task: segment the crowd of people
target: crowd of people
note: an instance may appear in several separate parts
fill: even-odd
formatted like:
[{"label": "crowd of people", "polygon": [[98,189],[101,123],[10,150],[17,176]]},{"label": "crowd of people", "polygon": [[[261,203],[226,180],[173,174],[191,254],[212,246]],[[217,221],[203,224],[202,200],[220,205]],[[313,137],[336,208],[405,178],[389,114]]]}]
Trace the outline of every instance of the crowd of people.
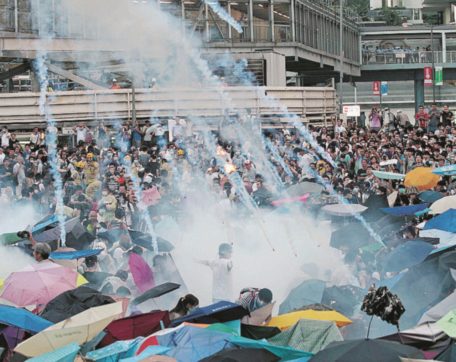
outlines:
[{"label": "crowd of people", "polygon": [[[31,204],[43,215],[63,214],[69,218],[79,218],[86,231],[94,237],[93,247],[102,248],[104,252],[97,257],[89,257],[81,267],[84,271],[105,271],[112,275],[101,287],[104,291],[134,294],[134,284],[126,266],[126,257],[132,253],[143,255],[156,269],[160,267],[160,256],[132,243],[128,230],[147,230],[147,217],[156,222],[165,214],[179,220],[180,204],[184,201],[186,189],[183,185],[191,183],[192,176],[198,173],[203,174],[208,186],[231,209],[244,210],[241,194],[247,193],[259,208],[272,208],[279,191],[304,181],[323,183],[326,189],[319,196],[327,202],[338,202],[342,198],[351,203],[364,203],[373,195],[388,195],[399,190],[393,205],[411,205],[418,202],[416,191],[408,189],[398,180],[379,179],[372,172],[377,170],[406,173],[418,166],[438,167],[455,163],[456,153],[456,130],[453,114],[446,105],[440,112],[434,104],[428,111],[421,107],[413,121],[399,112],[395,115],[388,111],[381,112],[376,108],[366,117],[344,123],[334,118],[332,124],[327,126],[308,126],[308,132],[319,145],[318,149],[297,129],[264,130],[263,135],[272,145],[265,153],[280,180],[280,185],[273,185],[260,171],[255,159],[238,143],[226,141],[215,132],[215,145],[207,145],[209,138],[192,129],[190,120],[176,119],[165,124],[147,121],[143,124],[128,123],[107,126],[102,123],[92,128],[81,122],[74,129],[74,142],[59,142],[57,168],[63,183],[63,210],[58,210],[47,145],[46,131],[34,128],[28,140],[20,142],[14,132],[4,128],[1,133],[0,164],[1,204]],[[214,261],[198,261],[212,270],[214,276],[213,301],[222,300],[233,294],[230,278],[232,268],[230,244],[221,244],[219,251],[219,259]],[[366,277],[376,271],[375,266],[370,269],[356,255],[345,259],[356,270],[364,269],[364,273],[360,273],[360,285],[367,288],[369,281]],[[456,188],[450,177],[443,177],[434,190],[453,195]],[[99,235],[110,230],[121,230],[115,243],[109,243]],[[38,242],[35,258],[39,261],[51,250]],[[240,303],[262,305],[251,301],[252,292],[241,291]],[[243,191],[229,176],[234,173],[240,174]],[[261,297],[269,302],[273,298],[270,292],[263,291]]]},{"label": "crowd of people", "polygon": [[388,63],[432,63],[433,51],[438,51],[438,49],[432,49],[430,45],[425,47],[419,47],[413,48],[406,46],[379,46],[374,47],[363,46],[362,50],[363,60],[363,64],[379,63],[383,64]]}]

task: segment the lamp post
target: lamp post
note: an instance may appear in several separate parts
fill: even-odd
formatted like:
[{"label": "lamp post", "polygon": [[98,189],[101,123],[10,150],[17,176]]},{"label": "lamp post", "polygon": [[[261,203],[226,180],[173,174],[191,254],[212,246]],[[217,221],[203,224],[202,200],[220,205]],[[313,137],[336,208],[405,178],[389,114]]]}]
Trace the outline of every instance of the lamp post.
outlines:
[{"label": "lamp post", "polygon": [[431,52],[432,72],[432,87],[433,101],[434,105],[436,101],[435,88],[435,67],[434,48],[434,43],[433,34],[434,36],[433,29],[434,25],[432,24],[431,24]]},{"label": "lamp post", "polygon": [[340,62],[339,83],[339,95],[340,105],[339,113],[341,114],[343,110],[343,76],[344,54],[343,33],[343,0],[339,0],[340,2],[339,11],[340,31],[339,35],[340,53]]}]

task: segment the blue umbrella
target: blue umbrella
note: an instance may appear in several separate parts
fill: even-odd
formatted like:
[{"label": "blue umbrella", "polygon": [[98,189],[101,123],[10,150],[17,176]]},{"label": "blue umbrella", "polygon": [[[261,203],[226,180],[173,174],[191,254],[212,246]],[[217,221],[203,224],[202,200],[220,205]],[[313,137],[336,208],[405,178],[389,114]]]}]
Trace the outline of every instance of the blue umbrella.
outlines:
[{"label": "blue umbrella", "polygon": [[158,346],[149,346],[143,351],[138,355],[120,360],[119,362],[140,362],[151,356],[156,355],[162,355],[171,350],[172,349],[168,347]]},{"label": "blue umbrella", "polygon": [[440,192],[428,190],[427,191],[421,192],[418,196],[421,201],[429,203],[432,203],[444,197],[444,196],[445,195]]},{"label": "blue umbrella", "polygon": [[172,322],[172,326],[176,326],[184,322],[203,323],[209,323],[225,322],[240,319],[249,313],[246,309],[241,306],[237,304],[225,301],[221,301],[205,307],[197,308],[190,314],[181,318],[177,319]]},{"label": "blue umbrella", "polygon": [[89,359],[98,362],[116,362],[120,360],[118,359],[133,357],[137,349],[138,345],[143,339],[143,337],[139,337],[133,340],[119,341],[115,342],[103,348],[87,353],[86,356]]},{"label": "blue umbrella", "polygon": [[453,233],[456,233],[456,209],[450,209],[439,215],[434,217],[425,223],[424,230],[437,229]]},{"label": "blue umbrella", "polygon": [[15,327],[32,332],[37,333],[47,328],[53,324],[47,320],[36,315],[32,313],[25,309],[17,308],[9,306],[0,305],[0,323]]},{"label": "blue umbrella", "polygon": [[453,165],[449,165],[437,168],[432,171],[435,174],[443,176],[455,176],[456,174],[456,164],[451,164]]},{"label": "blue umbrella", "polygon": [[85,250],[81,250],[62,252],[52,252],[50,255],[50,259],[57,260],[70,260],[84,258],[92,256],[99,255],[102,251],[104,249],[87,249]]},{"label": "blue umbrella", "polygon": [[426,259],[433,249],[433,247],[431,244],[421,241],[409,241],[404,244],[400,245],[387,255],[384,261],[383,268],[384,271],[394,272],[398,272],[404,269],[408,268],[412,266],[420,263]]},{"label": "blue umbrella", "polygon": [[388,208],[382,208],[381,210],[385,213],[396,216],[409,216],[414,215],[414,214],[427,208],[429,204],[427,203],[421,203],[423,204],[404,206]]},{"label": "blue umbrella", "polygon": [[326,284],[324,281],[313,279],[315,280],[308,280],[303,282],[292,290],[290,292],[287,297],[280,305],[279,310],[279,314],[284,314],[300,308],[306,305],[313,304],[321,303]]},{"label": "blue umbrella", "polygon": [[57,215],[54,214],[54,215],[46,217],[32,227],[32,231],[33,233],[41,231],[47,227],[53,224],[58,222],[58,218]]},{"label": "blue umbrella", "polygon": [[73,362],[75,359],[79,351],[79,345],[73,342],[65,346],[58,349],[33,358],[28,359],[27,361],[32,362]]}]

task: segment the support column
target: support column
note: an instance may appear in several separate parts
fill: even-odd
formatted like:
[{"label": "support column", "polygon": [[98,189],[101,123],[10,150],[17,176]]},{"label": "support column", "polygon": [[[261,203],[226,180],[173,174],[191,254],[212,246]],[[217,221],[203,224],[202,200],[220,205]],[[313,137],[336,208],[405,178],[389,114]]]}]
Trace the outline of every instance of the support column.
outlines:
[{"label": "support column", "polygon": [[[271,33],[270,40],[273,42],[275,42],[275,38],[274,19],[274,5],[273,0],[270,0],[269,3],[269,19],[270,35]],[[281,39],[280,41],[282,41]]]},{"label": "support column", "polygon": [[442,63],[446,63],[447,61],[447,53],[446,36],[446,32],[444,31],[443,30],[441,34],[442,42]]},{"label": "support column", "polygon": [[[228,25],[228,37],[231,42],[232,39],[232,29],[231,25]],[[227,7],[227,9],[230,16],[232,16],[231,11],[231,4],[228,0]]]},{"label": "support column", "polygon": [[209,20],[208,13],[209,11],[207,3],[205,3],[204,12],[205,25],[206,41],[208,42],[210,41],[209,24]]},{"label": "support column", "polygon": [[425,101],[424,94],[424,80],[422,79],[415,79],[414,81],[414,85],[415,105],[415,112],[419,112],[418,111],[419,106],[424,104],[424,99]]},{"label": "support column", "polygon": [[250,41],[253,42],[254,42],[254,29],[253,10],[253,0],[249,0],[249,15],[248,13],[249,21],[250,37]]},{"label": "support column", "polygon": [[291,0],[290,5],[290,12],[291,30],[292,42],[295,42],[296,40],[296,31],[295,12],[295,0]]}]

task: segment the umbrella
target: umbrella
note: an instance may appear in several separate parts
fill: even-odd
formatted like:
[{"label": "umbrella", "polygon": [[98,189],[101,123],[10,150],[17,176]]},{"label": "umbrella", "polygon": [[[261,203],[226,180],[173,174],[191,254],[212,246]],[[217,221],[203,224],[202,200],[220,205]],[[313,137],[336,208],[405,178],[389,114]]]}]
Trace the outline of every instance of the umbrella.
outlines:
[{"label": "umbrella", "polygon": [[265,321],[269,319],[271,317],[273,308],[274,308],[275,302],[267,304],[266,305],[253,311],[248,315],[246,315],[242,318],[241,322],[245,324],[252,325],[257,325],[255,326],[263,325]]},{"label": "umbrella", "polygon": [[277,207],[282,205],[297,202],[301,202],[303,203],[307,201],[310,196],[310,195],[308,192],[307,194],[300,196],[285,198],[280,199],[272,201],[271,203],[272,205]]},{"label": "umbrella", "polygon": [[380,171],[376,171],[374,170],[373,172],[374,176],[375,176],[381,179],[394,180],[401,180],[405,178],[405,175],[403,174],[390,172]]},{"label": "umbrella", "polygon": [[435,202],[430,206],[431,212],[433,214],[441,214],[450,209],[455,208],[456,208],[456,195],[452,196],[448,196],[440,199]]},{"label": "umbrella", "polygon": [[73,270],[48,261],[45,261],[38,264],[26,267],[18,272],[14,272],[8,276],[4,283],[4,288],[0,297],[14,303],[16,305],[22,307],[33,305],[44,305],[58,295],[68,290],[75,288],[77,283],[77,272]]},{"label": "umbrella", "polygon": [[420,358],[424,358],[423,354],[420,350],[410,346],[403,345],[399,343],[390,341],[380,340],[363,339],[361,340],[354,340],[338,342],[334,342],[314,356],[311,360],[313,362],[330,362],[334,361],[367,362],[392,362],[394,361],[401,362],[401,357]]},{"label": "umbrella", "polygon": [[93,307],[114,303],[114,299],[86,286],[79,286],[81,287],[63,293],[52,300],[47,304],[41,315],[44,318],[55,323],[62,321],[84,311]]},{"label": "umbrella", "polygon": [[425,223],[424,230],[433,229],[443,230],[447,232],[456,233],[456,203],[454,209],[450,209],[439,215],[434,217]]},{"label": "umbrella", "polygon": [[184,322],[201,323],[209,323],[224,322],[233,320],[240,319],[249,313],[245,308],[237,304],[225,301],[221,301],[205,307],[197,308],[191,313],[186,316],[177,319],[172,322],[172,326],[176,326]]},{"label": "umbrella", "polygon": [[287,190],[287,194],[291,196],[291,197],[295,196],[299,196],[303,195],[307,193],[316,193],[318,194],[322,192],[324,188],[322,185],[312,182],[303,182],[290,186]]},{"label": "umbrella", "polygon": [[102,249],[85,249],[87,250],[67,251],[56,251],[51,253],[49,258],[55,260],[71,260],[84,258],[92,256],[98,255],[104,250]]},{"label": "umbrella", "polygon": [[321,303],[328,306],[337,311],[345,315],[352,315],[357,305],[361,304],[364,296],[364,292],[361,288],[351,285],[341,285],[339,286],[333,286],[325,288],[322,298]]},{"label": "umbrella", "polygon": [[440,180],[440,176],[436,175],[432,173],[433,169],[429,167],[417,167],[406,174],[404,182],[404,186],[411,188],[415,188],[422,191],[434,188]]},{"label": "umbrella", "polygon": [[452,362],[456,361],[456,343],[453,342],[441,353],[435,357],[436,359],[437,360],[443,362]]},{"label": "umbrella", "polygon": [[79,345],[73,342],[55,350],[27,360],[29,362],[73,362],[75,359],[80,349]]},{"label": "umbrella", "polygon": [[435,322],[442,318],[446,314],[452,310],[456,304],[456,290],[449,295],[431,308],[425,312],[419,321],[418,324],[429,322]]},{"label": "umbrella", "polygon": [[[34,239],[38,242],[47,242],[60,239],[61,232],[61,228],[59,223],[53,227],[47,230],[43,230],[33,233]],[[77,217],[67,220],[64,224],[65,231],[67,235],[77,224],[80,224],[80,219]]]},{"label": "umbrella", "polygon": [[87,353],[86,358],[92,361],[101,362],[107,362],[118,361],[119,359],[133,357],[138,346],[142,339],[140,338],[127,341],[118,341],[111,344],[103,348],[93,351]]},{"label": "umbrella", "polygon": [[433,323],[423,323],[412,328],[400,331],[396,333],[382,337],[380,339],[398,342],[415,347],[421,349],[434,349],[439,346],[446,343],[448,336],[439,328]]},{"label": "umbrella", "polygon": [[395,216],[409,216],[421,211],[427,209],[427,208],[429,204],[427,203],[423,203],[421,204],[395,207],[387,208],[383,208],[381,209],[384,213],[389,214]]},{"label": "umbrella", "polygon": [[274,317],[273,316],[267,325],[277,327],[283,330],[288,328],[296,323],[301,319],[308,319],[319,320],[334,321],[339,327],[347,325],[352,323],[352,321],[340,313],[336,311],[326,311],[306,310],[288,313]]},{"label": "umbrella", "polygon": [[159,285],[145,292],[139,296],[132,300],[132,304],[139,304],[144,302],[150,299],[157,298],[161,296],[171,292],[179,288],[180,284],[168,282]]},{"label": "umbrella", "polygon": [[266,339],[273,337],[278,334],[281,333],[280,329],[276,327],[260,326],[244,324],[241,324],[241,336],[251,339],[255,340]]},{"label": "umbrella", "polygon": [[[149,346],[140,353],[133,357],[122,359],[121,358],[120,362],[146,362],[150,361],[153,362],[153,360],[149,357],[160,355],[165,353],[171,350],[172,349],[168,347],[158,346]],[[169,357],[163,356],[159,356],[161,357],[169,359],[171,361],[176,361],[176,360]],[[165,359],[160,360],[156,359],[155,361],[159,362],[161,361],[165,361]]]},{"label": "umbrella", "polygon": [[332,232],[330,242],[330,246],[337,248],[347,246],[352,249],[357,249],[369,243],[371,236],[368,230],[361,223],[357,222],[351,222]]},{"label": "umbrella", "polygon": [[9,245],[14,244],[24,239],[17,236],[17,233],[4,233],[0,235],[0,245]]},{"label": "umbrella", "polygon": [[383,272],[398,272],[412,266],[420,263],[425,260],[430,253],[433,249],[432,245],[426,242],[422,241],[415,241],[411,240],[399,246],[394,249],[387,255],[383,262]]},{"label": "umbrella", "polygon": [[432,203],[444,197],[444,194],[440,192],[428,190],[428,191],[421,192],[418,196],[421,201],[429,203]]},{"label": "umbrella", "polygon": [[128,262],[131,273],[136,286],[137,286],[138,290],[142,293],[154,287],[155,285],[154,280],[153,273],[151,269],[144,259],[139,255],[135,253],[131,253],[129,257],[129,261]]},{"label": "umbrella", "polygon": [[113,274],[104,272],[85,272],[83,275],[84,277],[93,287],[98,289],[102,285],[106,278],[113,276]]},{"label": "umbrella", "polygon": [[[153,250],[153,239],[151,235],[143,232],[133,230],[129,230],[130,237],[133,243],[143,247],[149,250]],[[156,239],[158,247],[158,252],[161,252],[165,253],[170,252],[174,249],[174,245],[169,241],[157,236]]]},{"label": "umbrella", "polygon": [[0,305],[0,323],[20,328],[20,329],[32,332],[39,332],[44,329],[52,325],[52,323],[32,313],[25,309],[16,308],[10,306]]},{"label": "umbrella", "polygon": [[450,311],[443,317],[436,322],[436,326],[443,330],[448,336],[452,338],[456,338],[456,309],[454,309]]},{"label": "umbrella", "polygon": [[92,339],[108,325],[113,320],[122,314],[122,302],[117,302],[111,304],[94,307],[71,317],[48,328],[19,344],[15,349],[15,351],[29,357],[37,356],[63,346],[71,342],[77,343],[80,345]]},{"label": "umbrella", "polygon": [[298,350],[293,348],[274,345],[268,342],[260,340],[252,340],[242,337],[231,337],[230,340],[231,343],[244,348],[256,348],[265,349],[276,355],[280,358],[280,361],[293,361],[291,360],[307,361],[312,355],[311,353],[304,351]]},{"label": "umbrella", "polygon": [[58,223],[58,216],[55,214],[47,216],[45,218],[41,220],[32,227],[32,232],[35,233],[54,227],[55,225],[51,227],[50,226]]},{"label": "umbrella", "polygon": [[456,164],[451,164],[453,165],[449,165],[437,168],[433,170],[433,173],[437,175],[444,176],[455,176],[456,174]]},{"label": "umbrella", "polygon": [[315,303],[320,303],[323,295],[323,292],[326,286],[326,283],[320,280],[314,280],[306,280],[296,287],[292,289],[284,301],[280,304],[279,309],[279,314],[284,314],[299,308],[305,305]]},{"label": "umbrella", "polygon": [[286,346],[296,349],[312,353],[316,353],[323,349],[332,342],[343,341],[343,337],[334,322],[313,320],[305,320],[303,319],[287,330],[269,339],[268,342],[275,345]]},{"label": "umbrella", "polygon": [[249,362],[253,361],[272,362],[280,361],[279,357],[265,349],[259,348],[235,348],[231,349],[226,349],[219,352],[209,357],[202,359],[201,362],[218,362],[222,361],[239,362]]},{"label": "umbrella", "polygon": [[333,204],[331,205],[326,205],[322,207],[322,210],[331,215],[338,216],[351,216],[362,213],[364,211],[368,208],[364,206],[359,204]]},{"label": "umbrella", "polygon": [[101,342],[100,346],[104,347],[116,341],[131,339],[142,336],[147,336],[163,328],[167,327],[170,323],[168,311],[156,311],[147,313],[135,315],[113,321],[106,327],[106,335]]}]

